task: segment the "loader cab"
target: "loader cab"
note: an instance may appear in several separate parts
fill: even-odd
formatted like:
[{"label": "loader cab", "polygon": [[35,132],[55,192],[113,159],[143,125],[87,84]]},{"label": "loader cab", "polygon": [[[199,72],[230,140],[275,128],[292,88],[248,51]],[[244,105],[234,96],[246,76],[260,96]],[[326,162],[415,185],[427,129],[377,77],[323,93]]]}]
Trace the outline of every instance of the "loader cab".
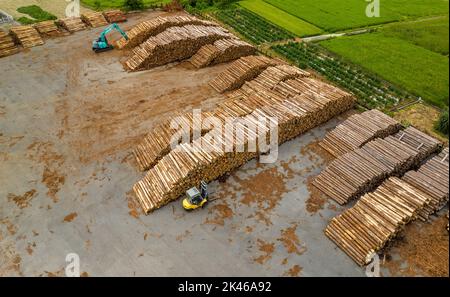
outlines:
[{"label": "loader cab", "polygon": [[182,204],[184,209],[187,210],[193,210],[204,206],[207,202],[208,195],[207,190],[207,184],[203,182],[202,182],[200,191],[198,188],[194,187],[186,191],[186,196]]}]

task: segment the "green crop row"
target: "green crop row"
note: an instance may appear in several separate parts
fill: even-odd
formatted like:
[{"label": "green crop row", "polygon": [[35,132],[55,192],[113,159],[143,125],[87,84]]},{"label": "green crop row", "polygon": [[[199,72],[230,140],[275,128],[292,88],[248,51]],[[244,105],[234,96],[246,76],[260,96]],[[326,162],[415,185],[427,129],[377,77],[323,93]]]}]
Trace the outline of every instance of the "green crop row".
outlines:
[{"label": "green crop row", "polygon": [[240,8],[232,8],[234,9],[219,10],[214,14],[219,20],[228,25],[247,39],[256,44],[261,44],[291,39],[295,38],[293,34],[279,27],[268,22],[264,19],[246,9]]},{"label": "green crop row", "polygon": [[283,45],[276,45],[271,48],[275,52],[293,62],[302,68],[309,68],[324,76],[330,81],[346,89],[354,94],[358,99],[358,103],[367,108],[379,108],[383,109],[397,104],[404,99],[416,99],[408,93],[390,84],[367,72],[331,56],[325,54],[319,46],[312,44],[297,43],[291,42]]}]

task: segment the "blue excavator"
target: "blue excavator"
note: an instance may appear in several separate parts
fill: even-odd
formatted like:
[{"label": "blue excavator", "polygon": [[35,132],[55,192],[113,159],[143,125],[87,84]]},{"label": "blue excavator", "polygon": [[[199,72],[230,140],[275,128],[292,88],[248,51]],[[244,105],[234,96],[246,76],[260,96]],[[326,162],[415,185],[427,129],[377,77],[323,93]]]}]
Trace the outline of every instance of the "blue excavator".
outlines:
[{"label": "blue excavator", "polygon": [[98,53],[108,51],[113,49],[114,47],[108,43],[106,36],[110,32],[115,29],[116,30],[128,41],[128,37],[126,33],[115,23],[114,23],[109,26],[103,30],[99,38],[94,41],[93,40],[92,50],[96,53]]}]

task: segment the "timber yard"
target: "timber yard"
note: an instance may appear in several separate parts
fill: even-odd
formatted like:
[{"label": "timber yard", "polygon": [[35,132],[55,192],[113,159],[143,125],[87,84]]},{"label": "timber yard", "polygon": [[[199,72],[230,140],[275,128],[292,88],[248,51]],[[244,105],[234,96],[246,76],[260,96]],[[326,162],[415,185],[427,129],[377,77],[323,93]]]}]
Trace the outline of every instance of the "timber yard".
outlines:
[{"label": "timber yard", "polygon": [[[449,160],[448,139],[401,120],[386,109],[364,106],[353,89],[347,89],[313,69],[302,67],[265,48],[254,44],[218,18],[195,15],[179,9],[150,9],[126,13],[118,10],[82,11],[81,16],[1,28],[0,38],[0,276],[65,276],[67,254],[79,255],[81,276],[363,276],[375,257],[379,258],[382,276],[448,276],[448,190]],[[206,149],[204,143],[222,133],[222,128],[203,126],[195,132],[196,117],[213,117],[223,124],[230,118],[245,140],[222,138],[221,149],[231,141],[232,151]],[[260,146],[252,152],[249,143],[270,139],[275,132],[279,144],[275,162],[261,162],[271,152]],[[185,127],[189,140],[173,143],[173,120]],[[277,131],[263,126],[256,135],[249,128],[262,119],[277,119]],[[412,98],[402,101],[390,94],[385,97],[399,105],[414,103]],[[187,198],[189,189],[201,189]],[[207,198],[201,190],[207,185]]]}]

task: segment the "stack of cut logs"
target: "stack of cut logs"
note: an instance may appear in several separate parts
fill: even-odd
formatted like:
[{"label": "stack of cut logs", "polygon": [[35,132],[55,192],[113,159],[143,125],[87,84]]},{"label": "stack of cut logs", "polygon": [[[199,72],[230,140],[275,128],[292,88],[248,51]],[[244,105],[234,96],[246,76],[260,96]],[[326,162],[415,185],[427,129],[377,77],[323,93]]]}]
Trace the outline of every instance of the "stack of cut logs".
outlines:
[{"label": "stack of cut logs", "polygon": [[190,60],[190,62],[194,67],[198,68],[202,68],[207,66],[211,64],[214,59],[220,54],[220,52],[218,48],[212,44],[207,44],[200,49]]},{"label": "stack of cut logs", "polygon": [[79,31],[84,30],[87,28],[86,24],[84,23],[80,17],[71,17],[59,20],[58,19],[58,24],[71,33]]},{"label": "stack of cut logs", "polygon": [[57,36],[61,34],[61,33],[53,20],[50,20],[46,21],[35,23],[34,26],[38,32],[42,35],[49,36]]},{"label": "stack of cut logs", "polygon": [[174,62],[183,60],[191,57],[203,46],[222,38],[232,38],[232,35],[219,27],[192,25],[188,25],[183,27],[172,27],[157,35],[149,38],[148,40],[133,50],[133,55],[124,63],[130,71],[137,71],[163,65]]},{"label": "stack of cut logs", "polygon": [[400,123],[383,113],[375,109],[351,116],[333,130],[329,132],[320,144],[320,146],[336,157],[344,154],[362,146],[368,142],[376,138],[383,138],[399,131],[402,127]]},{"label": "stack of cut logs", "polygon": [[0,57],[3,57],[11,55],[18,53],[19,49],[18,48],[15,44],[13,39],[12,36],[7,33],[0,30]]},{"label": "stack of cut logs", "polygon": [[81,15],[81,19],[87,24],[92,27],[95,28],[108,25],[108,23],[107,21],[101,12],[86,12]]},{"label": "stack of cut logs", "polygon": [[447,146],[440,154],[429,160],[416,171],[408,171],[401,179],[418,189],[429,195],[431,198],[430,204],[425,207],[421,213],[422,219],[426,220],[428,216],[440,210],[448,202],[449,196],[449,149]]},{"label": "stack of cut logs", "polygon": [[112,10],[108,11],[104,11],[103,14],[106,20],[110,23],[115,23],[126,22],[127,20],[126,14],[119,10]]},{"label": "stack of cut logs", "polygon": [[[225,101],[219,104],[217,108],[211,114],[224,122],[229,118],[242,117],[265,105],[280,103],[284,101],[287,97],[281,96],[276,92],[263,88],[259,90],[261,94],[256,90],[250,95],[231,97]],[[141,170],[149,170],[160,159],[170,151],[170,140],[174,132],[170,127],[170,121],[167,121],[157,127],[145,137],[135,150],[134,154]],[[304,77],[310,74],[295,67],[284,65],[280,65],[264,71],[274,72],[279,75],[282,68],[284,76],[278,75],[279,83],[285,79],[295,79]],[[269,85],[269,78],[271,84],[275,85],[274,76],[266,74],[261,75],[254,80],[259,82],[263,85]],[[328,86],[314,81],[308,81],[309,91],[320,91],[320,89],[326,89]],[[346,96],[338,90],[334,92],[339,96]],[[299,89],[296,95],[306,91]],[[205,113],[201,115],[203,119],[209,114]],[[208,130],[202,130],[203,135]],[[351,103],[350,101],[348,108],[350,108]],[[191,128],[191,135],[194,133]],[[334,91],[328,90],[330,93]]]},{"label": "stack of cut logs", "polygon": [[[181,144],[163,156],[148,172],[145,178],[135,184],[133,188],[140,203],[146,213],[156,209],[180,196],[190,187],[197,186],[200,180],[211,181],[240,166],[260,153],[267,153],[267,147],[257,146],[257,150],[249,150],[250,144],[253,139],[257,144],[260,136],[266,140],[276,132],[267,126],[257,134],[247,127],[261,127],[261,119],[266,119],[266,124],[276,119],[278,123],[278,144],[297,136],[352,107],[354,103],[354,98],[345,92],[319,81],[305,77],[296,79],[301,81],[298,85],[309,86],[304,92],[298,91],[298,94],[286,100],[275,92],[266,92],[256,93],[222,105],[213,112],[214,116],[222,120],[230,117],[234,119],[235,135],[239,135],[239,130],[245,136],[244,140],[239,140],[231,135],[222,135],[222,129],[213,129],[191,143]],[[219,146],[207,142],[212,139],[218,140]],[[242,145],[245,150],[237,150]]]},{"label": "stack of cut logs", "polygon": [[205,67],[209,65],[213,65],[228,62],[237,59],[241,57],[252,55],[256,52],[255,48],[249,44],[241,40],[237,39],[221,39],[216,41],[213,45],[209,44],[203,47],[192,57],[190,62],[197,68]]},{"label": "stack of cut logs", "polygon": [[117,47],[120,49],[130,49],[135,47],[145,42],[149,38],[157,35],[161,33],[170,27],[179,26],[179,27],[187,25],[217,26],[216,24],[208,21],[201,20],[193,16],[189,15],[185,15],[181,16],[160,17],[140,23],[135,26],[130,30],[126,32],[128,39],[122,38],[117,41]]},{"label": "stack of cut logs", "polygon": [[209,84],[217,91],[221,93],[228,91],[234,90],[241,87],[245,82],[254,78],[257,76],[268,67],[278,65],[282,62],[263,56],[247,56],[233,62],[225,71],[221,73],[213,80]]},{"label": "stack of cut logs", "polygon": [[[289,83],[280,85],[280,83],[302,77],[306,77],[310,75],[309,73],[298,68],[289,65],[285,65],[281,64],[283,65],[271,66],[265,70],[253,80],[245,82],[245,84],[239,89],[231,93],[227,96],[235,97],[241,95],[247,95],[264,90],[272,90],[278,86],[278,92],[284,95],[284,97],[288,97],[293,94],[284,88],[289,85]],[[295,89],[295,94],[297,94],[299,89]]]},{"label": "stack of cut logs", "polygon": [[351,200],[359,197],[363,194],[372,190],[377,186],[385,179],[390,176],[400,176],[413,167],[419,164],[427,157],[441,148],[441,144],[438,140],[434,139],[412,127],[409,127],[393,136],[389,136],[384,139],[376,139],[355,150],[345,154],[339,157],[335,160],[323,171],[314,179],[313,184],[322,192],[336,201],[340,204],[344,204]]},{"label": "stack of cut logs", "polygon": [[[169,152],[174,145],[181,143],[186,136],[189,136],[188,140],[194,138],[201,136],[208,131],[202,129],[201,124],[201,118],[207,118],[212,114],[205,112],[200,115],[196,115],[196,120],[200,121],[199,125],[193,121],[194,115],[191,113],[179,114],[164,122],[156,126],[143,140],[135,149],[133,152],[141,171],[147,170],[154,166],[161,158]],[[194,131],[197,126],[199,126],[199,131]]]},{"label": "stack of cut logs", "polygon": [[420,131],[413,127],[410,127],[406,129],[399,132],[394,136],[409,147],[413,148],[417,150],[419,155],[418,158],[423,160],[431,155],[429,154],[436,152],[437,150],[442,148],[442,143],[427,134]]},{"label": "stack of cut logs", "polygon": [[351,208],[345,211],[340,215],[332,219],[325,230],[325,234],[333,241],[358,264],[362,266],[368,264],[372,259],[375,254],[379,251],[402,230],[403,226],[412,220],[416,219],[421,211],[430,201],[430,196],[396,177],[391,177],[373,192],[365,195]]},{"label": "stack of cut logs", "polygon": [[36,46],[43,45],[44,43],[43,39],[41,37],[38,32],[34,27],[30,25],[25,25],[27,26],[16,26],[11,28],[10,30],[12,35],[17,41],[19,43],[25,48],[30,48]]}]

